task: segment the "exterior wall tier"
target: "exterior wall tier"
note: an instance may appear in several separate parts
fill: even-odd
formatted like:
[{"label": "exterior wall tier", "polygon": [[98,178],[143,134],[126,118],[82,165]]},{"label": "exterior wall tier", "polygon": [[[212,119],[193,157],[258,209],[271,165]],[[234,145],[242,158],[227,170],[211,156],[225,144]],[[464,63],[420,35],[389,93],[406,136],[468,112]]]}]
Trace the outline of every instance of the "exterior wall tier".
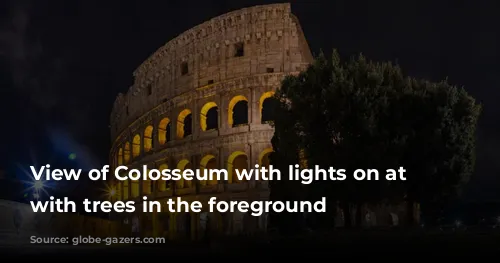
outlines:
[{"label": "exterior wall tier", "polygon": [[[271,139],[273,135],[271,103],[274,92],[287,74],[296,74],[312,63],[312,56],[298,21],[291,13],[290,4],[274,4],[246,8],[222,15],[186,31],[160,48],[134,71],[134,84],[126,94],[119,94],[114,104],[111,116],[111,137],[113,144],[109,154],[112,167],[126,164],[129,168],[168,169],[227,169],[230,174],[236,169],[253,168],[255,164],[268,165],[267,155],[272,152]],[[239,181],[230,175],[229,181],[207,182],[172,182],[168,184],[163,181],[125,181],[115,183],[118,200],[134,200],[140,205],[143,196],[163,202],[181,195],[184,201],[207,202],[210,197],[215,197],[219,200],[267,200],[269,196],[268,183],[260,181]],[[172,238],[198,238],[206,234],[208,229],[217,234],[253,233],[266,228],[266,215],[255,217],[237,212],[233,213],[173,213],[163,211],[150,214],[140,212],[128,219],[143,235],[165,236]]]}]

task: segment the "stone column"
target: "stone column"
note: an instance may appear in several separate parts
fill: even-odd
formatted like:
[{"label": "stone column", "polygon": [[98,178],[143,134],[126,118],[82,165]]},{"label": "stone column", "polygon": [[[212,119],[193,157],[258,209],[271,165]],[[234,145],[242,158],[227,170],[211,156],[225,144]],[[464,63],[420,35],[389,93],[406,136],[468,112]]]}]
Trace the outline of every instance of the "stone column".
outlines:
[{"label": "stone column", "polygon": [[[248,164],[247,169],[252,169],[255,167],[255,163],[253,159],[254,154],[253,153],[253,148],[255,147],[252,147],[253,140],[250,140],[248,144],[246,145],[245,150],[247,154],[247,160]],[[255,188],[256,182],[255,178],[253,175],[251,179],[248,183],[248,188]]]},{"label": "stone column", "polygon": [[193,139],[198,139],[199,136],[201,131],[200,118],[200,110],[198,106],[198,100],[195,100],[192,104],[192,128],[192,135]]},{"label": "stone column", "polygon": [[[196,169],[200,169],[200,156],[199,154],[195,154],[190,157],[191,166],[194,173],[195,172],[196,174]],[[195,177],[193,181],[192,179],[192,187],[194,187],[197,194],[198,192],[199,194],[199,182]]]},{"label": "stone column", "polygon": [[251,91],[252,95],[251,111],[252,121],[251,123],[255,125],[257,125],[261,123],[260,108],[260,97],[259,88],[257,87],[253,87]]},{"label": "stone column", "polygon": [[219,120],[220,124],[219,125],[220,129],[225,130],[229,128],[228,120],[229,100],[232,98],[227,98],[227,94],[219,94],[220,98],[219,115]]},{"label": "stone column", "polygon": [[154,150],[158,148],[159,147],[159,143],[158,139],[159,139],[158,135],[159,127],[159,119],[156,115],[152,120],[153,132],[151,138],[152,142],[151,143],[152,149],[150,150]]},{"label": "stone column", "polygon": [[177,133],[177,128],[178,114],[179,114],[178,110],[175,110],[171,113],[175,113],[171,115],[170,124],[171,122],[171,127],[170,131],[171,141],[178,140]]},{"label": "stone column", "polygon": [[144,148],[144,131],[145,127],[140,127],[138,133],[140,137],[140,142],[139,140],[140,148],[139,155],[136,157],[139,157],[145,153]]}]

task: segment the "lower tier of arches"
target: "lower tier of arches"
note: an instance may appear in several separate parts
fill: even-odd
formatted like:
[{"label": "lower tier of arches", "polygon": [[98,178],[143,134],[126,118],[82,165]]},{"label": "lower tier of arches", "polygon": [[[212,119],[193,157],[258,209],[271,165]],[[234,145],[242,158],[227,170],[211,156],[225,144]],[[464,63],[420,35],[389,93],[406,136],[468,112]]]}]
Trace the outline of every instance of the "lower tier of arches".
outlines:
[{"label": "lower tier of arches", "polygon": [[268,184],[264,181],[240,180],[237,175],[237,171],[255,169],[255,165],[270,167],[269,157],[273,150],[269,140],[273,131],[256,131],[225,136],[222,140],[208,140],[188,143],[153,154],[135,163],[128,165],[128,169],[137,169],[142,171],[145,166],[149,169],[161,171],[165,169],[197,170],[201,173],[209,173],[214,170],[226,169],[228,176],[227,180],[218,180],[214,178],[208,180],[192,181],[183,180],[175,181],[158,180],[154,181],[144,180],[134,181],[130,180],[113,182],[112,187],[115,193],[114,200],[124,200],[135,199],[141,196],[162,197],[180,196],[198,194],[228,192],[238,192],[251,189],[266,189]]}]

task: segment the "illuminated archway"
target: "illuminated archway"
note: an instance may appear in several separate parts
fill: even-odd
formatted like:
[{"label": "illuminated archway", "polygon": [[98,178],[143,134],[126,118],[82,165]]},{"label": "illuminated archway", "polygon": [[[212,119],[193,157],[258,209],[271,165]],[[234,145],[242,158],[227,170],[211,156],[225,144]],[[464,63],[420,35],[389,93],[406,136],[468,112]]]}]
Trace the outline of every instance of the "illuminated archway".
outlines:
[{"label": "illuminated archway", "polygon": [[200,114],[200,124],[202,131],[204,131],[218,128],[218,114],[217,112],[218,108],[216,103],[214,102],[207,102],[202,108]]},{"label": "illuminated archway", "polygon": [[160,122],[158,126],[158,141],[160,145],[162,145],[171,140],[171,123],[169,118],[163,118]]},{"label": "illuminated archway", "polygon": [[136,134],[133,139],[132,144],[132,157],[136,157],[140,155],[141,147],[141,136],[138,134]]},{"label": "illuminated archway", "polygon": [[244,152],[240,151],[235,151],[229,156],[228,161],[227,168],[229,180],[229,183],[239,183],[240,181],[237,176],[236,170],[240,171],[248,169],[248,158],[246,154]]},{"label": "illuminated archway", "polygon": [[[159,191],[163,191],[170,190],[170,186],[169,181],[165,180],[159,180],[157,181],[158,189]],[[168,169],[168,165],[164,163],[159,166],[158,169],[160,172],[164,170]]]},{"label": "illuminated archway", "polygon": [[177,137],[181,139],[185,137],[186,136],[191,135],[192,131],[192,123],[191,112],[189,109],[185,109],[179,113],[177,120]]},{"label": "illuminated archway", "polygon": [[116,197],[116,198],[118,201],[122,201],[122,196],[123,182],[117,182]]},{"label": "illuminated archway", "polygon": [[[200,174],[201,172],[202,176],[206,169],[207,171],[207,178],[209,174],[208,172],[212,169],[216,169],[217,167],[217,162],[215,157],[216,156],[208,154],[210,155],[206,155],[201,159],[200,164]],[[200,180],[200,184],[201,186],[208,185],[215,185],[219,182],[217,182],[217,178],[213,178],[213,180]]]},{"label": "illuminated archway", "polygon": [[[153,181],[149,180],[142,180],[142,194],[144,195],[148,195],[153,193]],[[146,170],[147,174],[149,171],[150,170]]]},{"label": "illuminated archway", "polygon": [[261,123],[266,123],[270,121],[274,121],[274,108],[276,104],[277,100],[273,97],[275,93],[274,91],[268,91],[270,92],[266,92],[260,97],[259,104],[259,110],[261,119]]},{"label": "illuminated archway", "polygon": [[119,148],[117,158],[117,162],[118,166],[122,165],[123,163],[123,149],[121,148]]},{"label": "illuminated archway", "polygon": [[[189,161],[186,159],[184,159],[180,161],[179,162],[177,165],[177,169],[179,169],[181,170],[181,174],[184,170],[189,169],[191,169],[191,165]],[[180,189],[181,188],[190,188],[192,185],[192,180],[187,180],[181,179],[176,182],[176,187]]]},{"label": "illuminated archway", "polygon": [[269,167],[270,165],[269,155],[273,152],[273,149],[271,148],[265,148],[259,155],[259,165],[262,167]]},{"label": "illuminated archway", "polygon": [[123,186],[123,200],[127,200],[129,197],[129,180],[126,180],[122,182]]},{"label": "illuminated archway", "polygon": [[129,163],[130,159],[130,143],[128,141],[125,143],[124,150],[124,163],[127,164]]},{"label": "illuminated archway", "polygon": [[305,169],[309,168],[308,167],[308,162],[306,154],[305,149],[300,149],[298,153],[299,157],[299,162],[300,168]]},{"label": "illuminated archway", "polygon": [[[228,123],[230,127],[234,127],[234,126],[246,123],[248,123],[248,99],[245,97],[241,95],[236,95],[238,96],[233,97],[229,103],[228,112]],[[235,122],[235,114],[237,118],[238,117]],[[236,113],[235,111],[235,106],[237,109]],[[245,113],[245,109],[246,107],[246,111]],[[240,115],[241,113],[241,116],[237,116]]]},{"label": "illuminated archway", "polygon": [[153,126],[151,125],[149,125],[145,128],[144,133],[144,139],[143,137],[144,145],[144,152],[149,152],[152,148],[152,142],[153,130]]},{"label": "illuminated archway", "polygon": [[140,193],[139,181],[135,180],[130,180],[131,190],[131,197],[134,198],[138,197]]}]

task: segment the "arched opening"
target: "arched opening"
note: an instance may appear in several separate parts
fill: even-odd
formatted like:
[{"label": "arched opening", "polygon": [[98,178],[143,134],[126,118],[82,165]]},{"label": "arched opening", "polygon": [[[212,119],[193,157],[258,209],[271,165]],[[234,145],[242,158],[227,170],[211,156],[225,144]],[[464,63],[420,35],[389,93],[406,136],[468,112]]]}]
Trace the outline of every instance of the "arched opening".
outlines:
[{"label": "arched opening", "polygon": [[127,180],[122,182],[123,184],[123,200],[127,200],[129,197],[129,181]]},{"label": "arched opening", "polygon": [[176,213],[175,216],[176,226],[177,224],[176,233],[178,238],[183,239],[191,239],[191,232],[192,228],[191,227],[192,221],[192,217],[190,213],[188,212],[183,212],[179,213]]},{"label": "arched opening", "polygon": [[[148,195],[153,193],[153,188],[152,190],[153,182],[150,180],[142,180],[142,194],[144,195]],[[149,172],[149,170],[146,171]]]},{"label": "arched opening", "polygon": [[309,168],[308,167],[308,162],[305,149],[300,149],[298,153],[299,161],[300,168],[305,169]]},{"label": "arched opening", "polygon": [[202,131],[212,130],[213,129],[217,129],[218,127],[218,108],[215,102],[207,102],[202,108],[200,114],[200,124]]},{"label": "arched opening", "polygon": [[118,201],[122,201],[122,194],[123,186],[123,182],[118,182],[117,185],[116,194],[116,198]]},{"label": "arched opening", "polygon": [[139,236],[139,234],[141,227],[140,220],[138,216],[139,215],[134,215],[131,219],[131,232],[133,236]]},{"label": "arched opening", "polygon": [[134,198],[139,196],[140,192],[139,181],[135,180],[130,180],[131,188],[131,197]]},{"label": "arched opening", "polygon": [[265,92],[261,97],[259,101],[260,110],[261,116],[261,122],[262,124],[271,122],[275,120],[275,115],[274,117],[275,110],[278,106],[277,102],[279,102],[273,97],[275,92],[271,91],[269,92]]},{"label": "arched opening", "polygon": [[244,152],[240,151],[236,151],[231,154],[228,159],[228,165],[227,169],[229,177],[229,183],[237,183],[241,182],[238,178],[236,171],[240,172],[244,170],[248,169],[248,160],[247,156]]},{"label": "arched opening", "polygon": [[167,211],[162,209],[162,211],[159,215],[158,218],[160,222],[159,225],[161,227],[162,231],[161,230],[162,235],[160,236],[168,238],[171,230],[171,214]]},{"label": "arched opening", "polygon": [[169,118],[163,118],[160,122],[158,126],[158,141],[160,145],[162,145],[171,140],[171,123]]},{"label": "arched opening", "polygon": [[[166,180],[157,180],[158,189],[159,191],[163,191],[170,190],[170,181]],[[166,164],[161,164],[158,169],[160,172],[164,170],[168,169],[168,165]]]},{"label": "arched opening", "polygon": [[144,152],[149,152],[152,148],[152,144],[153,126],[151,125],[149,125],[145,128],[144,133],[144,140],[143,138],[144,144]]},{"label": "arched opening", "polygon": [[262,167],[269,167],[270,165],[270,161],[269,157],[273,150],[272,148],[265,148],[259,155],[259,165]]},{"label": "arched opening", "polygon": [[117,158],[117,162],[118,166],[122,165],[123,163],[123,149],[121,148],[119,148]]},{"label": "arched opening", "polygon": [[226,234],[230,234],[232,231],[233,226],[232,215],[234,213],[223,212],[225,213],[220,213],[221,217],[222,225],[222,233]]},{"label": "arched opening", "polygon": [[177,137],[181,139],[192,134],[192,118],[191,111],[188,109],[183,109],[185,110],[181,111],[178,117],[177,122]]},{"label": "arched opening", "polygon": [[210,226],[211,222],[209,213],[207,212],[201,212],[199,215],[199,224],[200,228],[199,235],[200,237],[205,239],[210,237],[211,235],[210,230],[211,232],[212,227]]},{"label": "arched opening", "polygon": [[128,141],[125,143],[124,150],[124,163],[127,164],[129,163],[130,159],[130,143]]},{"label": "arched opening", "polygon": [[258,231],[259,221],[258,223],[259,217],[251,216],[251,212],[248,212],[244,214],[243,219],[244,232],[247,234],[254,234]]},{"label": "arched opening", "polygon": [[141,142],[141,138],[139,134],[136,134],[133,139],[132,144],[132,157],[134,158],[140,155]]},{"label": "arched opening", "polygon": [[[176,181],[176,187],[179,189],[186,188],[190,188],[192,185],[192,181],[190,180],[186,180],[183,179]],[[189,161],[185,159],[184,159],[178,162],[177,169],[181,170],[181,174],[184,170],[188,169],[191,169],[191,165]]]},{"label": "arched opening", "polygon": [[248,102],[247,98],[241,95],[240,95],[233,97],[229,103],[228,114],[228,122],[230,127],[235,127],[239,125],[246,124],[248,124]]},{"label": "arched opening", "polygon": [[[217,165],[216,159],[214,155],[205,155],[202,159],[200,163],[200,171],[202,175],[207,171],[207,178],[210,179],[209,177],[210,173],[209,173],[211,169],[216,169]],[[218,183],[215,174],[213,180],[200,180],[200,184],[201,186],[210,185],[215,185]]]}]

